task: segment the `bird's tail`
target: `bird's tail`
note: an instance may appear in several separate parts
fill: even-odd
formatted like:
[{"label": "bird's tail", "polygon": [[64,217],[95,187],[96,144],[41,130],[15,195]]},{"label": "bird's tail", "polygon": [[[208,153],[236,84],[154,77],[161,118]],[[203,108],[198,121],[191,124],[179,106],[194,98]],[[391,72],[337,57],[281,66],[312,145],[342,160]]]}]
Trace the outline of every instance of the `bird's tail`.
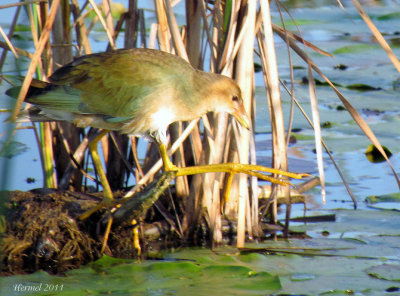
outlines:
[{"label": "bird's tail", "polygon": [[[51,119],[41,112],[41,109],[34,106],[31,106],[30,108],[21,111],[18,116],[17,122],[30,122],[28,121],[43,122],[52,121],[55,119]],[[28,102],[30,101],[29,98],[39,95],[45,92],[45,89],[49,87],[49,83],[35,79],[33,79],[29,88],[25,101]],[[15,99],[17,99],[21,90],[21,86],[14,86],[6,90],[5,94]],[[10,118],[8,118],[4,121],[11,122]]]},{"label": "bird's tail", "polygon": [[[39,95],[46,91],[50,87],[50,83],[43,81],[35,79],[32,79],[32,81],[25,99],[28,103],[29,102],[29,98],[32,97]],[[12,87],[6,91],[6,95],[7,95],[16,99],[18,96],[20,92],[21,88],[21,86],[16,86]]]}]

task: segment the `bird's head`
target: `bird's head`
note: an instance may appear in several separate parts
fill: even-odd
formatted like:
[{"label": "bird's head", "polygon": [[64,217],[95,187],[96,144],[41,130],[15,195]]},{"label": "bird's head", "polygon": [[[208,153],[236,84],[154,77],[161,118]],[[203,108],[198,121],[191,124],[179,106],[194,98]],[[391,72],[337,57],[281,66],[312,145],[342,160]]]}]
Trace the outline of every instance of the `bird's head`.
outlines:
[{"label": "bird's head", "polygon": [[206,95],[209,99],[212,110],[209,111],[222,112],[226,112],[230,114],[236,118],[241,125],[250,130],[251,126],[250,120],[245,110],[241,93],[240,87],[231,79],[222,75],[218,75],[216,80],[212,83],[212,87],[211,87]]}]

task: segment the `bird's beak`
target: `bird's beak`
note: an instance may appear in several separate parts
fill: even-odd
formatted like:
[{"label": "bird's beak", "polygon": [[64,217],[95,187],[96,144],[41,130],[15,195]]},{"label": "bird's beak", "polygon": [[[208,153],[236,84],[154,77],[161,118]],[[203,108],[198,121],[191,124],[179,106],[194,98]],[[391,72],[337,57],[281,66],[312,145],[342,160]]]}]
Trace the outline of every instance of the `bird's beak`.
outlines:
[{"label": "bird's beak", "polygon": [[232,114],[238,121],[242,126],[249,130],[251,129],[251,125],[250,120],[244,108],[243,104],[242,103],[238,108],[233,111]]}]

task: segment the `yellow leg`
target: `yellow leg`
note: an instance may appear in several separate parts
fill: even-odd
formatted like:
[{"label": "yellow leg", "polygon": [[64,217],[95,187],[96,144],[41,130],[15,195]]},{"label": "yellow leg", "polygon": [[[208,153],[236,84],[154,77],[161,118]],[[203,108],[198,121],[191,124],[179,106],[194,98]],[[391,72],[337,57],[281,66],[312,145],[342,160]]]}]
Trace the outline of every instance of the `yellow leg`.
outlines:
[{"label": "yellow leg", "polygon": [[224,208],[226,203],[228,202],[229,198],[230,190],[232,183],[234,175],[234,173],[229,173],[228,178],[226,182],[225,191],[224,189],[223,199],[221,201],[221,212]]},{"label": "yellow leg", "polygon": [[109,213],[109,217],[107,223],[106,229],[104,235],[102,247],[100,252],[103,254],[107,245],[108,238],[110,233],[113,220],[113,217],[110,211]]},{"label": "yellow leg", "polygon": [[104,207],[111,207],[113,199],[112,191],[109,184],[100,159],[97,148],[98,146],[98,142],[109,132],[106,130],[102,130],[89,145],[89,149],[91,153],[94,165],[103,187],[103,200],[100,204],[81,215],[80,218],[82,220],[86,219],[94,213]]},{"label": "yellow leg", "polygon": [[101,253],[103,253],[107,244],[108,239],[110,232],[113,220],[111,210],[113,199],[113,195],[101,162],[97,149],[98,143],[108,132],[107,130],[102,130],[89,145],[89,149],[91,153],[94,166],[102,184],[103,188],[103,200],[98,205],[82,214],[82,215],[78,218],[82,220],[86,219],[94,213],[101,209],[101,208],[106,207],[109,213],[107,214],[109,215],[101,249]]},{"label": "yellow leg", "polygon": [[166,145],[162,143],[160,145],[159,143],[159,148],[160,152],[164,167],[164,171],[166,172],[171,171],[177,171],[179,170],[171,161],[168,155]]},{"label": "yellow leg", "polygon": [[105,173],[99,156],[97,146],[98,148],[98,143],[103,137],[107,135],[108,131],[103,129],[89,145],[89,149],[90,149],[94,165],[101,182],[103,187],[104,202],[109,204],[111,203],[113,199],[113,195]]},{"label": "yellow leg", "polygon": [[213,164],[181,168],[178,169],[176,176],[180,176],[197,174],[213,172],[223,172],[235,174],[238,173],[242,173],[257,177],[264,180],[282,185],[291,185],[291,183],[285,180],[282,180],[268,176],[262,173],[270,173],[278,175],[281,175],[296,179],[300,179],[306,176],[310,176],[307,174],[302,174],[292,173],[276,169],[266,167],[258,165],[245,164],[235,163],[224,163],[220,164]]},{"label": "yellow leg", "polygon": [[243,173],[269,182],[287,186],[292,185],[289,181],[272,177],[264,174],[268,173],[285,176],[296,179],[300,179],[306,176],[310,176],[307,174],[298,174],[270,168],[258,165],[243,164],[235,163],[212,164],[199,166],[177,168],[171,161],[167,153],[166,147],[162,142],[159,145],[160,152],[164,165],[164,171],[177,171],[176,176],[182,176],[206,173],[215,172],[224,172],[230,174],[225,188],[224,201],[225,203],[228,198],[234,174]]},{"label": "yellow leg", "polygon": [[133,244],[135,248],[136,249],[139,256],[141,255],[141,249],[139,235],[139,227],[138,223],[134,218],[131,223],[132,224],[134,228],[133,229]]},{"label": "yellow leg", "polygon": [[234,163],[213,164],[198,166],[179,168],[174,165],[169,158],[165,144],[159,144],[159,148],[165,171],[177,171],[176,176],[182,176],[206,173],[213,172],[224,172],[233,174],[240,173],[244,173],[253,176],[257,177],[264,180],[282,185],[291,185],[291,183],[287,181],[278,179],[268,176],[262,173],[269,173],[286,176],[291,178],[300,179],[306,176],[310,176],[307,174],[300,174],[292,173],[280,170],[257,165]]},{"label": "yellow leg", "polygon": [[197,174],[213,172],[222,172],[229,173],[228,179],[225,188],[223,204],[225,204],[228,200],[231,186],[234,175],[238,173],[243,173],[252,176],[254,176],[260,179],[281,185],[288,186],[293,184],[288,181],[283,179],[280,179],[263,174],[266,173],[271,173],[297,179],[301,179],[303,177],[308,176],[308,174],[298,174],[270,168],[262,166],[256,165],[233,163],[224,163],[222,164],[211,164],[207,165],[190,167],[180,168],[177,170],[176,177],[181,176]]}]

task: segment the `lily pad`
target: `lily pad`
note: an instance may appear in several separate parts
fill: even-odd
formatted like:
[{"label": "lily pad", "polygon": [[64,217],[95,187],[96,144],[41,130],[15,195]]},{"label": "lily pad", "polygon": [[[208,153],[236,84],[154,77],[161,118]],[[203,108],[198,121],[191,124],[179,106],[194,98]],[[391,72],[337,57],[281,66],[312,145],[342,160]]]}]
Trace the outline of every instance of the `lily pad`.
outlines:
[{"label": "lily pad", "polygon": [[363,91],[371,91],[379,90],[383,89],[379,87],[375,87],[367,84],[359,83],[357,84],[355,84],[347,85],[346,88],[354,90]]},{"label": "lily pad", "polygon": [[363,44],[354,44],[352,45],[347,45],[339,48],[333,51],[333,54],[342,54],[357,53],[366,52],[375,49],[379,48],[378,47],[377,45]]},{"label": "lily pad", "polygon": [[321,127],[324,128],[331,128],[333,126],[332,122],[328,121],[325,121],[321,123]]},{"label": "lily pad", "polygon": [[390,13],[377,17],[377,20],[384,21],[389,20],[396,19],[400,18],[400,12],[392,12],[394,13]]},{"label": "lily pad", "polygon": [[370,275],[377,278],[382,279],[393,281],[399,281],[400,283],[400,265],[390,264],[381,264],[383,265],[374,266],[368,269],[367,272]]},{"label": "lily pad", "polygon": [[347,69],[348,67],[348,66],[343,64],[339,64],[335,66],[334,65],[334,69],[342,70],[343,71]]},{"label": "lily pad", "polygon": [[[320,80],[316,78],[314,78],[315,85],[318,86],[330,86],[330,84],[328,82]],[[304,84],[308,84],[308,79],[307,77],[303,77],[302,79],[302,83]],[[342,85],[336,82],[332,81],[331,82],[332,84],[337,87],[341,87]]]},{"label": "lily pad", "polygon": [[400,45],[400,38],[396,37],[392,38],[389,39],[389,40],[391,47],[399,47]]},{"label": "lily pad", "polygon": [[295,274],[290,277],[290,279],[293,281],[306,281],[311,280],[315,278],[315,275],[311,274]]},{"label": "lily pad", "polygon": [[396,192],[394,193],[386,194],[382,195],[374,196],[376,195],[367,196],[365,200],[367,203],[372,204],[384,202],[396,203],[400,203],[400,192]]},{"label": "lily pad", "polygon": [[14,32],[31,32],[31,27],[27,25],[21,24],[17,24],[14,28]]},{"label": "lily pad", "polygon": [[[117,259],[105,256],[96,262],[79,269],[68,272],[64,277],[51,276],[43,272],[38,272],[31,275],[0,278],[0,295],[21,295],[21,291],[14,291],[20,282],[21,288],[36,287],[42,283],[42,287],[33,295],[139,295],[206,295],[216,292],[221,295],[260,295],[277,291],[281,288],[279,277],[264,271],[256,271],[234,260],[231,264],[218,264],[222,262],[201,263],[190,260],[171,259],[163,261],[147,261],[142,263],[132,260]],[[45,284],[54,286],[58,285],[58,290],[44,291]]]},{"label": "lily pad", "polygon": [[385,210],[393,210],[400,211],[400,192],[399,192],[388,194],[376,196],[372,195],[371,196],[367,196],[365,200],[367,203],[368,207]]},{"label": "lily pad", "polygon": [[368,207],[376,209],[384,210],[399,211],[400,211],[400,204],[398,203],[388,202],[384,202],[386,203],[377,203],[372,205],[368,205]]},{"label": "lily pad", "polygon": [[[365,154],[368,160],[373,163],[377,163],[384,162],[385,160],[385,159],[376,147],[376,146],[372,144],[368,146],[366,151]],[[388,157],[390,158],[392,155],[391,151],[387,148],[388,147],[383,146],[382,147]]]}]

